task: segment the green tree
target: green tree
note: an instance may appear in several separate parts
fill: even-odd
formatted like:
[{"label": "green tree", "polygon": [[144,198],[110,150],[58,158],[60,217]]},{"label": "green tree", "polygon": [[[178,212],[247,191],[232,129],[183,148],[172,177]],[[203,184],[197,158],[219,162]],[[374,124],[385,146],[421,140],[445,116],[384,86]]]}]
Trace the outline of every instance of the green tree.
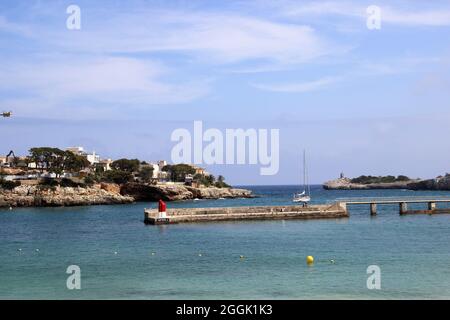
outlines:
[{"label": "green tree", "polygon": [[104,166],[97,163],[96,165],[95,163],[95,173],[100,174],[104,173],[105,171],[105,170]]},{"label": "green tree", "polygon": [[217,179],[217,182],[215,184],[216,187],[221,188],[228,188],[231,186],[229,185],[225,182],[225,178],[221,175],[219,175]]},{"label": "green tree", "polygon": [[66,152],[61,150],[57,148],[47,147],[40,147],[36,148],[32,148],[29,150],[30,154],[30,159],[35,163],[42,173],[45,169],[52,173],[55,173],[58,177],[64,169],[64,163],[66,155]]},{"label": "green tree", "polygon": [[137,159],[127,159],[124,158],[117,160],[112,163],[111,166],[113,169],[123,171],[130,172],[134,172],[138,171],[140,163],[141,162]]},{"label": "green tree", "polygon": [[152,166],[144,166],[139,170],[139,174],[138,175],[140,179],[144,182],[150,182],[153,176],[153,170],[154,170]]},{"label": "green tree", "polygon": [[31,148],[29,151],[29,162],[35,162],[37,167],[42,173],[45,169],[49,172],[54,173],[59,177],[64,171],[74,172],[78,172],[83,169],[90,165],[89,161],[84,157],[73,153],[69,151],[64,151],[60,149],[56,148],[46,147],[39,147],[35,148]]},{"label": "green tree", "polygon": [[36,148],[31,148],[29,151],[30,156],[29,157],[31,161],[36,163],[37,168],[42,172],[50,167],[50,165],[53,160],[53,148],[47,147],[34,147]]},{"label": "green tree", "polygon": [[111,182],[113,182],[117,184],[123,184],[131,181],[133,177],[132,173],[130,172],[118,170],[112,170],[110,171],[106,171],[103,176],[104,181]]},{"label": "green tree", "polygon": [[206,179],[209,184],[209,185],[213,185],[215,181],[215,177],[211,174],[209,175],[208,176],[207,174]]},{"label": "green tree", "polygon": [[178,182],[184,182],[186,174],[195,174],[196,169],[191,166],[192,165],[182,164],[177,164],[175,165],[167,165],[163,167],[162,171],[164,171],[169,172],[171,181]]},{"label": "green tree", "polygon": [[63,158],[63,167],[64,171],[77,172],[90,166],[90,162],[86,159],[88,158],[78,155],[66,150],[62,156]]}]

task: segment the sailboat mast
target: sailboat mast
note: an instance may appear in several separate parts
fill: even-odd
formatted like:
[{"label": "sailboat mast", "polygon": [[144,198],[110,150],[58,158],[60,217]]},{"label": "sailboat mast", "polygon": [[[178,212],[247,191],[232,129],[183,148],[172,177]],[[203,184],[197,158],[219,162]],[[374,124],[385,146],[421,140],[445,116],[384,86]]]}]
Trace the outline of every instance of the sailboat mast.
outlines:
[{"label": "sailboat mast", "polygon": [[303,162],[304,178],[305,190],[307,195],[310,196],[311,194],[311,189],[309,185],[308,169],[306,165],[306,150],[303,150]]},{"label": "sailboat mast", "polygon": [[306,173],[307,175],[306,168],[306,152],[307,151],[303,150],[303,172],[304,170],[303,174],[304,186],[304,190],[306,193],[307,182]]}]

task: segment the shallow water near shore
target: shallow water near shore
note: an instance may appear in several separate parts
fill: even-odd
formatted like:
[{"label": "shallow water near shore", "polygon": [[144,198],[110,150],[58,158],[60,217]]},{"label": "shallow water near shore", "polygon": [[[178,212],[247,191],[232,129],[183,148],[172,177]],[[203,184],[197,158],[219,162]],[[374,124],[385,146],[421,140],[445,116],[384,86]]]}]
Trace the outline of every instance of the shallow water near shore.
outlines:
[{"label": "shallow water near shore", "polygon": [[[292,220],[203,223],[162,226],[148,226],[143,223],[143,209],[157,204],[141,203],[136,204],[62,208],[24,208],[0,211],[0,298],[5,299],[284,299],[405,299],[450,298],[450,214],[398,216],[398,206],[380,206],[376,217],[370,217],[368,206],[350,207],[350,218],[335,220]],[[261,197],[250,199],[204,200],[168,203],[168,207],[199,207],[291,204],[292,195],[297,189],[292,186],[278,186],[256,187],[246,186]],[[312,189],[313,203],[327,203],[341,197],[416,196],[450,196],[450,192],[418,192],[399,190],[327,191],[316,185]],[[381,290],[368,290],[366,284],[368,276],[366,270],[369,265],[378,265],[381,269]],[[68,290],[66,268],[70,265],[78,265],[81,269],[81,290]],[[314,266],[308,266],[304,260],[309,254],[315,257]]]}]

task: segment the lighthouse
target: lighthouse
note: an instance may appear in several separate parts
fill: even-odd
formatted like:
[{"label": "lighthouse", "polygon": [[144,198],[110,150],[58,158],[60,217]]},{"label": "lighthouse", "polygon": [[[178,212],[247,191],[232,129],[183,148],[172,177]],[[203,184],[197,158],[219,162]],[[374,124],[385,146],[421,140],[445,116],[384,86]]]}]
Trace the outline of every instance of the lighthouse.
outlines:
[{"label": "lighthouse", "polygon": [[158,219],[165,219],[166,217],[166,203],[160,199],[158,205]]}]

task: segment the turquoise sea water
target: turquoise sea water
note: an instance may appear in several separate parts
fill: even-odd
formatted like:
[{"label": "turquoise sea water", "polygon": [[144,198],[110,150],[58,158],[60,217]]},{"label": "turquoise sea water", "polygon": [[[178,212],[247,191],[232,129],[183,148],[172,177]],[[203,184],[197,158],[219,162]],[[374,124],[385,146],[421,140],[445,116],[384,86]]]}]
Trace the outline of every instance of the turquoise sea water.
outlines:
[{"label": "turquoise sea water", "polygon": [[[57,208],[26,208],[0,211],[0,298],[39,299],[267,299],[383,299],[450,298],[450,215],[434,215],[398,216],[398,206],[381,206],[377,217],[370,217],[368,206],[351,207],[349,219],[303,221],[299,220],[205,223],[162,226],[148,226],[143,223],[143,209],[156,204],[137,203],[128,205]],[[170,207],[265,205],[290,204],[295,187],[288,186],[249,187],[262,197],[252,199],[208,200],[168,203]],[[387,196],[426,196],[439,195],[450,196],[450,192],[417,192],[397,190],[357,191],[326,191],[317,186],[312,189],[314,203],[326,203],[340,197]],[[77,264],[81,269],[81,290],[67,290],[66,285],[66,267]],[[381,269],[381,290],[368,290],[366,269],[370,265],[378,265]],[[313,255],[316,261],[313,266],[306,266],[305,259],[307,255]]]}]

